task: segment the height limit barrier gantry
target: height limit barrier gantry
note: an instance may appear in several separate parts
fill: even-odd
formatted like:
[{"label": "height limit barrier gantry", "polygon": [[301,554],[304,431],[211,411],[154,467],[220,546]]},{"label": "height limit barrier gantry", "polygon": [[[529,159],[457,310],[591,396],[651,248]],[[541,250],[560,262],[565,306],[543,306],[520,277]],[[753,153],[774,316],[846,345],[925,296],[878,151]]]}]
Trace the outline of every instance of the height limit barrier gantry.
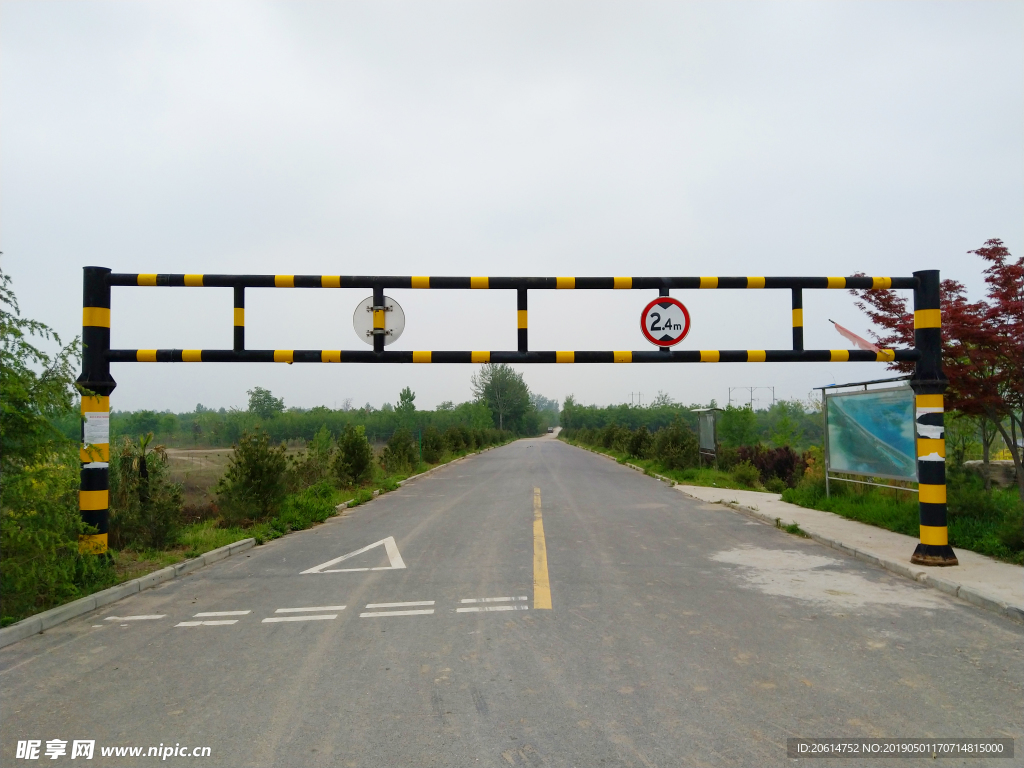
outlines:
[{"label": "height limit barrier gantry", "polygon": [[[874,362],[913,361],[916,367],[910,383],[915,392],[921,539],[910,561],[923,565],[955,565],[958,561],[948,543],[943,416],[943,393],[948,385],[941,366],[941,324],[938,270],[917,271],[910,277],[482,277],[159,274],[114,273],[103,267],[84,267],[83,371],[77,382],[83,388],[80,511],[88,532],[79,537],[80,552],[101,554],[106,552],[109,514],[109,397],[116,385],[110,373],[110,363],[145,362],[412,363],[692,363],[741,362]],[[790,290],[792,301],[792,349],[756,350],[532,351],[528,345],[528,293],[532,290],[655,290],[664,297],[672,290]],[[518,349],[513,351],[385,351],[385,289],[476,290],[514,290],[517,294]],[[247,288],[287,288],[302,289],[365,288],[373,291],[373,350],[250,350],[245,347],[245,292]],[[110,349],[111,287],[206,287],[234,289],[234,341],[232,349]],[[913,290],[915,339],[913,348],[878,350],[804,350],[802,291],[812,289]]]}]

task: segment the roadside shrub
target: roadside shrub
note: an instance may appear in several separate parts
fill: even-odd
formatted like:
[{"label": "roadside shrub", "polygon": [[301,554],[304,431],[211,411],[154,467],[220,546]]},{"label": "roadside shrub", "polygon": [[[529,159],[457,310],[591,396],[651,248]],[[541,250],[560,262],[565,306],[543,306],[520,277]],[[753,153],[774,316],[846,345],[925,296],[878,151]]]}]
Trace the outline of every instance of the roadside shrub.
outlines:
[{"label": "roadside shrub", "polygon": [[5,472],[0,490],[1,506],[0,528],[3,556],[0,560],[0,582],[2,586],[2,622],[5,626],[25,616],[79,596],[78,587],[81,582],[90,582],[82,568],[100,569],[108,564],[107,558],[79,557],[77,539],[81,527],[77,506],[79,484],[77,447],[69,442],[66,446],[55,443],[51,456],[37,455],[36,462],[20,467],[17,472]]},{"label": "roadside shrub", "polygon": [[445,445],[448,451],[452,453],[456,453],[466,449],[466,442],[462,431],[459,427],[453,426],[445,430],[443,437]]},{"label": "roadside shrub", "polygon": [[332,465],[332,472],[337,483],[344,487],[362,482],[370,474],[373,460],[373,451],[365,435],[365,431],[363,426],[346,425],[337,442],[337,448]]},{"label": "roadside shrub", "polygon": [[440,432],[434,426],[428,426],[422,434],[422,450],[423,460],[428,463],[434,464],[440,461],[445,451],[445,442]]},{"label": "roadside shrub", "polygon": [[280,533],[305,529],[330,517],[338,501],[338,493],[328,480],[324,480],[308,487],[299,493],[289,495],[283,504],[280,512],[271,522],[271,527]]},{"label": "roadside shrub", "polygon": [[802,455],[803,472],[800,478],[799,482],[811,481],[816,482],[824,482],[825,472],[824,451],[821,446],[812,446]]},{"label": "roadside shrub", "polygon": [[676,418],[672,423],[660,430],[654,435],[653,448],[653,455],[668,469],[684,469],[694,467],[698,464],[698,447],[696,435],[681,419]]},{"label": "roadside shrub", "polygon": [[723,471],[729,471],[740,462],[739,452],[737,448],[719,445],[717,448],[717,456],[719,469]]},{"label": "roadside shrub", "polygon": [[1024,510],[1019,506],[1008,511],[998,529],[998,536],[1001,543],[1013,552],[1024,552]]},{"label": "roadside shrub", "polygon": [[331,473],[333,442],[331,435],[326,426],[322,425],[307,445],[306,450],[298,455],[293,461],[290,471],[289,484],[294,490],[300,490],[320,482],[328,478]]},{"label": "roadside shrub", "polygon": [[111,450],[109,467],[110,489],[110,516],[109,543],[115,548],[137,547],[162,549],[174,543],[180,530],[183,500],[181,486],[168,481],[168,461],[163,445],[147,450],[153,434],[149,433],[146,437],[138,441],[125,437]]},{"label": "roadside shrub", "polygon": [[629,456],[644,460],[650,456],[653,446],[653,439],[646,426],[642,426],[631,434],[628,439],[628,452]]},{"label": "roadside shrub", "polygon": [[418,463],[418,449],[411,433],[408,429],[403,428],[396,431],[388,441],[381,457],[381,463],[386,470],[393,473],[409,470]]},{"label": "roadside shrub", "polygon": [[799,457],[791,447],[786,446],[771,448],[759,444],[752,446],[743,446],[739,448],[739,460],[748,462],[757,468],[762,483],[766,483],[770,478],[775,477],[780,479],[789,487],[795,486],[803,471],[802,463]]},{"label": "roadside shrub", "polygon": [[733,468],[730,473],[731,477],[737,483],[749,487],[757,487],[760,476],[758,469],[748,461],[742,461]]},{"label": "roadside shrub", "polygon": [[765,487],[767,491],[774,493],[782,494],[789,487],[782,479],[772,476],[765,483]]},{"label": "roadside shrub", "polygon": [[620,429],[617,424],[611,423],[602,428],[595,443],[601,447],[614,449],[619,440],[619,435]]},{"label": "roadside shrub", "polygon": [[215,488],[219,505],[226,521],[232,523],[248,520],[263,520],[277,513],[286,494],[285,477],[287,462],[284,445],[271,446],[268,434],[257,427],[253,432],[244,432],[235,446],[229,466]]},{"label": "roadside shrub", "polygon": [[[3,625],[108,584],[114,580],[114,567],[108,558],[78,555],[78,534],[96,531],[83,529],[78,508],[80,411],[77,406],[75,385],[80,347],[77,340],[66,346],[45,324],[22,316],[8,275],[0,271],[0,467],[0,590]],[[52,342],[59,347],[52,354],[42,351]],[[56,425],[60,424],[68,425],[66,438]]]}]

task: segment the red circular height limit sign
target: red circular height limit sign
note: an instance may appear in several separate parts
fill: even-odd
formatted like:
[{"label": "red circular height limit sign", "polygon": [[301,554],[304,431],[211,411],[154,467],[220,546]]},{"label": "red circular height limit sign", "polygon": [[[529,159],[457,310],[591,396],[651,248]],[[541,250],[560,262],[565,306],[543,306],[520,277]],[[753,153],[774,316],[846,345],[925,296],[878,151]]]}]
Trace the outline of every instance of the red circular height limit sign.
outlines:
[{"label": "red circular height limit sign", "polygon": [[643,310],[640,323],[642,331],[647,340],[660,347],[669,347],[679,343],[688,333],[690,329],[690,316],[687,309],[681,302],[674,298],[663,296],[650,302]]}]

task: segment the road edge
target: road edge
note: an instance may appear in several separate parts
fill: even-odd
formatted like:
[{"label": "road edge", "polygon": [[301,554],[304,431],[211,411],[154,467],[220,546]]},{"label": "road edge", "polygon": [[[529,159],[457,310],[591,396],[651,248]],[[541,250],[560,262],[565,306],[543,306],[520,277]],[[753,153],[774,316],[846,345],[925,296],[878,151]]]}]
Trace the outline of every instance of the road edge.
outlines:
[{"label": "road edge", "polygon": [[256,538],[248,538],[212,550],[199,556],[153,572],[26,618],[0,630],[0,649],[7,646],[61,624],[96,609],[116,602],[156,586],[167,581],[180,577],[254,547]]},{"label": "road edge", "polygon": [[[433,472],[485,452],[506,446],[516,441],[511,441],[500,445],[489,446],[480,450],[465,454],[442,464],[439,464],[421,473],[406,478],[396,483],[399,488],[412,481],[423,477]],[[324,522],[330,522],[331,519],[340,518],[347,509],[354,499],[351,499],[335,506],[336,514]],[[380,496],[382,494],[388,492],[384,489],[378,489],[373,492],[373,497],[355,506],[364,506]]]},{"label": "road edge", "polygon": [[[921,584],[937,590],[975,606],[1003,616],[1017,623],[1024,624],[1024,610],[974,588],[963,585],[951,579],[938,577],[904,563],[895,561],[868,551],[849,546],[838,540],[804,530],[807,537],[822,545]],[[710,502],[677,489],[681,493],[689,498],[706,503],[716,503],[779,528],[788,524],[780,518],[737,503],[724,501]],[[680,484],[670,478],[650,472],[637,465],[622,461],[621,465],[675,487]],[[561,441],[572,447],[581,449],[620,463],[615,457],[584,447]]]},{"label": "road edge", "polygon": [[[110,604],[206,566],[256,546],[256,538],[248,538],[218,548],[192,559],[158,570],[137,578],[42,612],[0,629],[0,648],[8,646],[96,609]],[[514,442],[491,446],[464,455],[397,482],[398,487],[455,463]],[[340,519],[352,500],[335,506],[336,514],[326,520]],[[357,506],[363,506],[386,491],[378,488],[371,499]]]}]

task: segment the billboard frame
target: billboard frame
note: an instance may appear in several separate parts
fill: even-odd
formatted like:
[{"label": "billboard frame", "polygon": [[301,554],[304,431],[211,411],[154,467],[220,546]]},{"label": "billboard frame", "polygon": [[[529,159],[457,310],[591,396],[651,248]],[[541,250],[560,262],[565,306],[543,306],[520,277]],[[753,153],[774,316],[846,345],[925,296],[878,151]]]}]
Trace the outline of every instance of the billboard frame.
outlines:
[{"label": "billboard frame", "polygon": [[[832,475],[828,423],[828,398],[839,396],[848,396],[855,397],[884,392],[904,391],[909,393],[913,403],[913,389],[909,384],[910,376],[890,379],[815,388],[822,390],[822,412],[824,424],[824,449],[826,496],[830,498],[830,480],[882,487],[918,493],[917,488],[908,488],[901,486],[857,480]],[[843,474],[908,482],[919,483],[919,476],[910,478],[878,473],[843,471]],[[908,385],[873,389],[868,389],[868,384],[893,382],[906,381]],[[826,391],[858,386],[864,386],[861,392],[830,392]]]},{"label": "billboard frame", "polygon": [[[693,409],[693,412],[698,414],[697,434],[698,442],[698,455],[699,461],[703,464],[703,457],[710,457],[713,461],[715,469],[718,469],[718,451],[719,443],[717,437],[717,413],[722,411],[723,409],[715,407],[710,408]],[[712,439],[713,449],[709,451],[703,448],[700,443],[701,426],[702,420],[708,417],[704,414],[709,414],[712,433]]]}]

